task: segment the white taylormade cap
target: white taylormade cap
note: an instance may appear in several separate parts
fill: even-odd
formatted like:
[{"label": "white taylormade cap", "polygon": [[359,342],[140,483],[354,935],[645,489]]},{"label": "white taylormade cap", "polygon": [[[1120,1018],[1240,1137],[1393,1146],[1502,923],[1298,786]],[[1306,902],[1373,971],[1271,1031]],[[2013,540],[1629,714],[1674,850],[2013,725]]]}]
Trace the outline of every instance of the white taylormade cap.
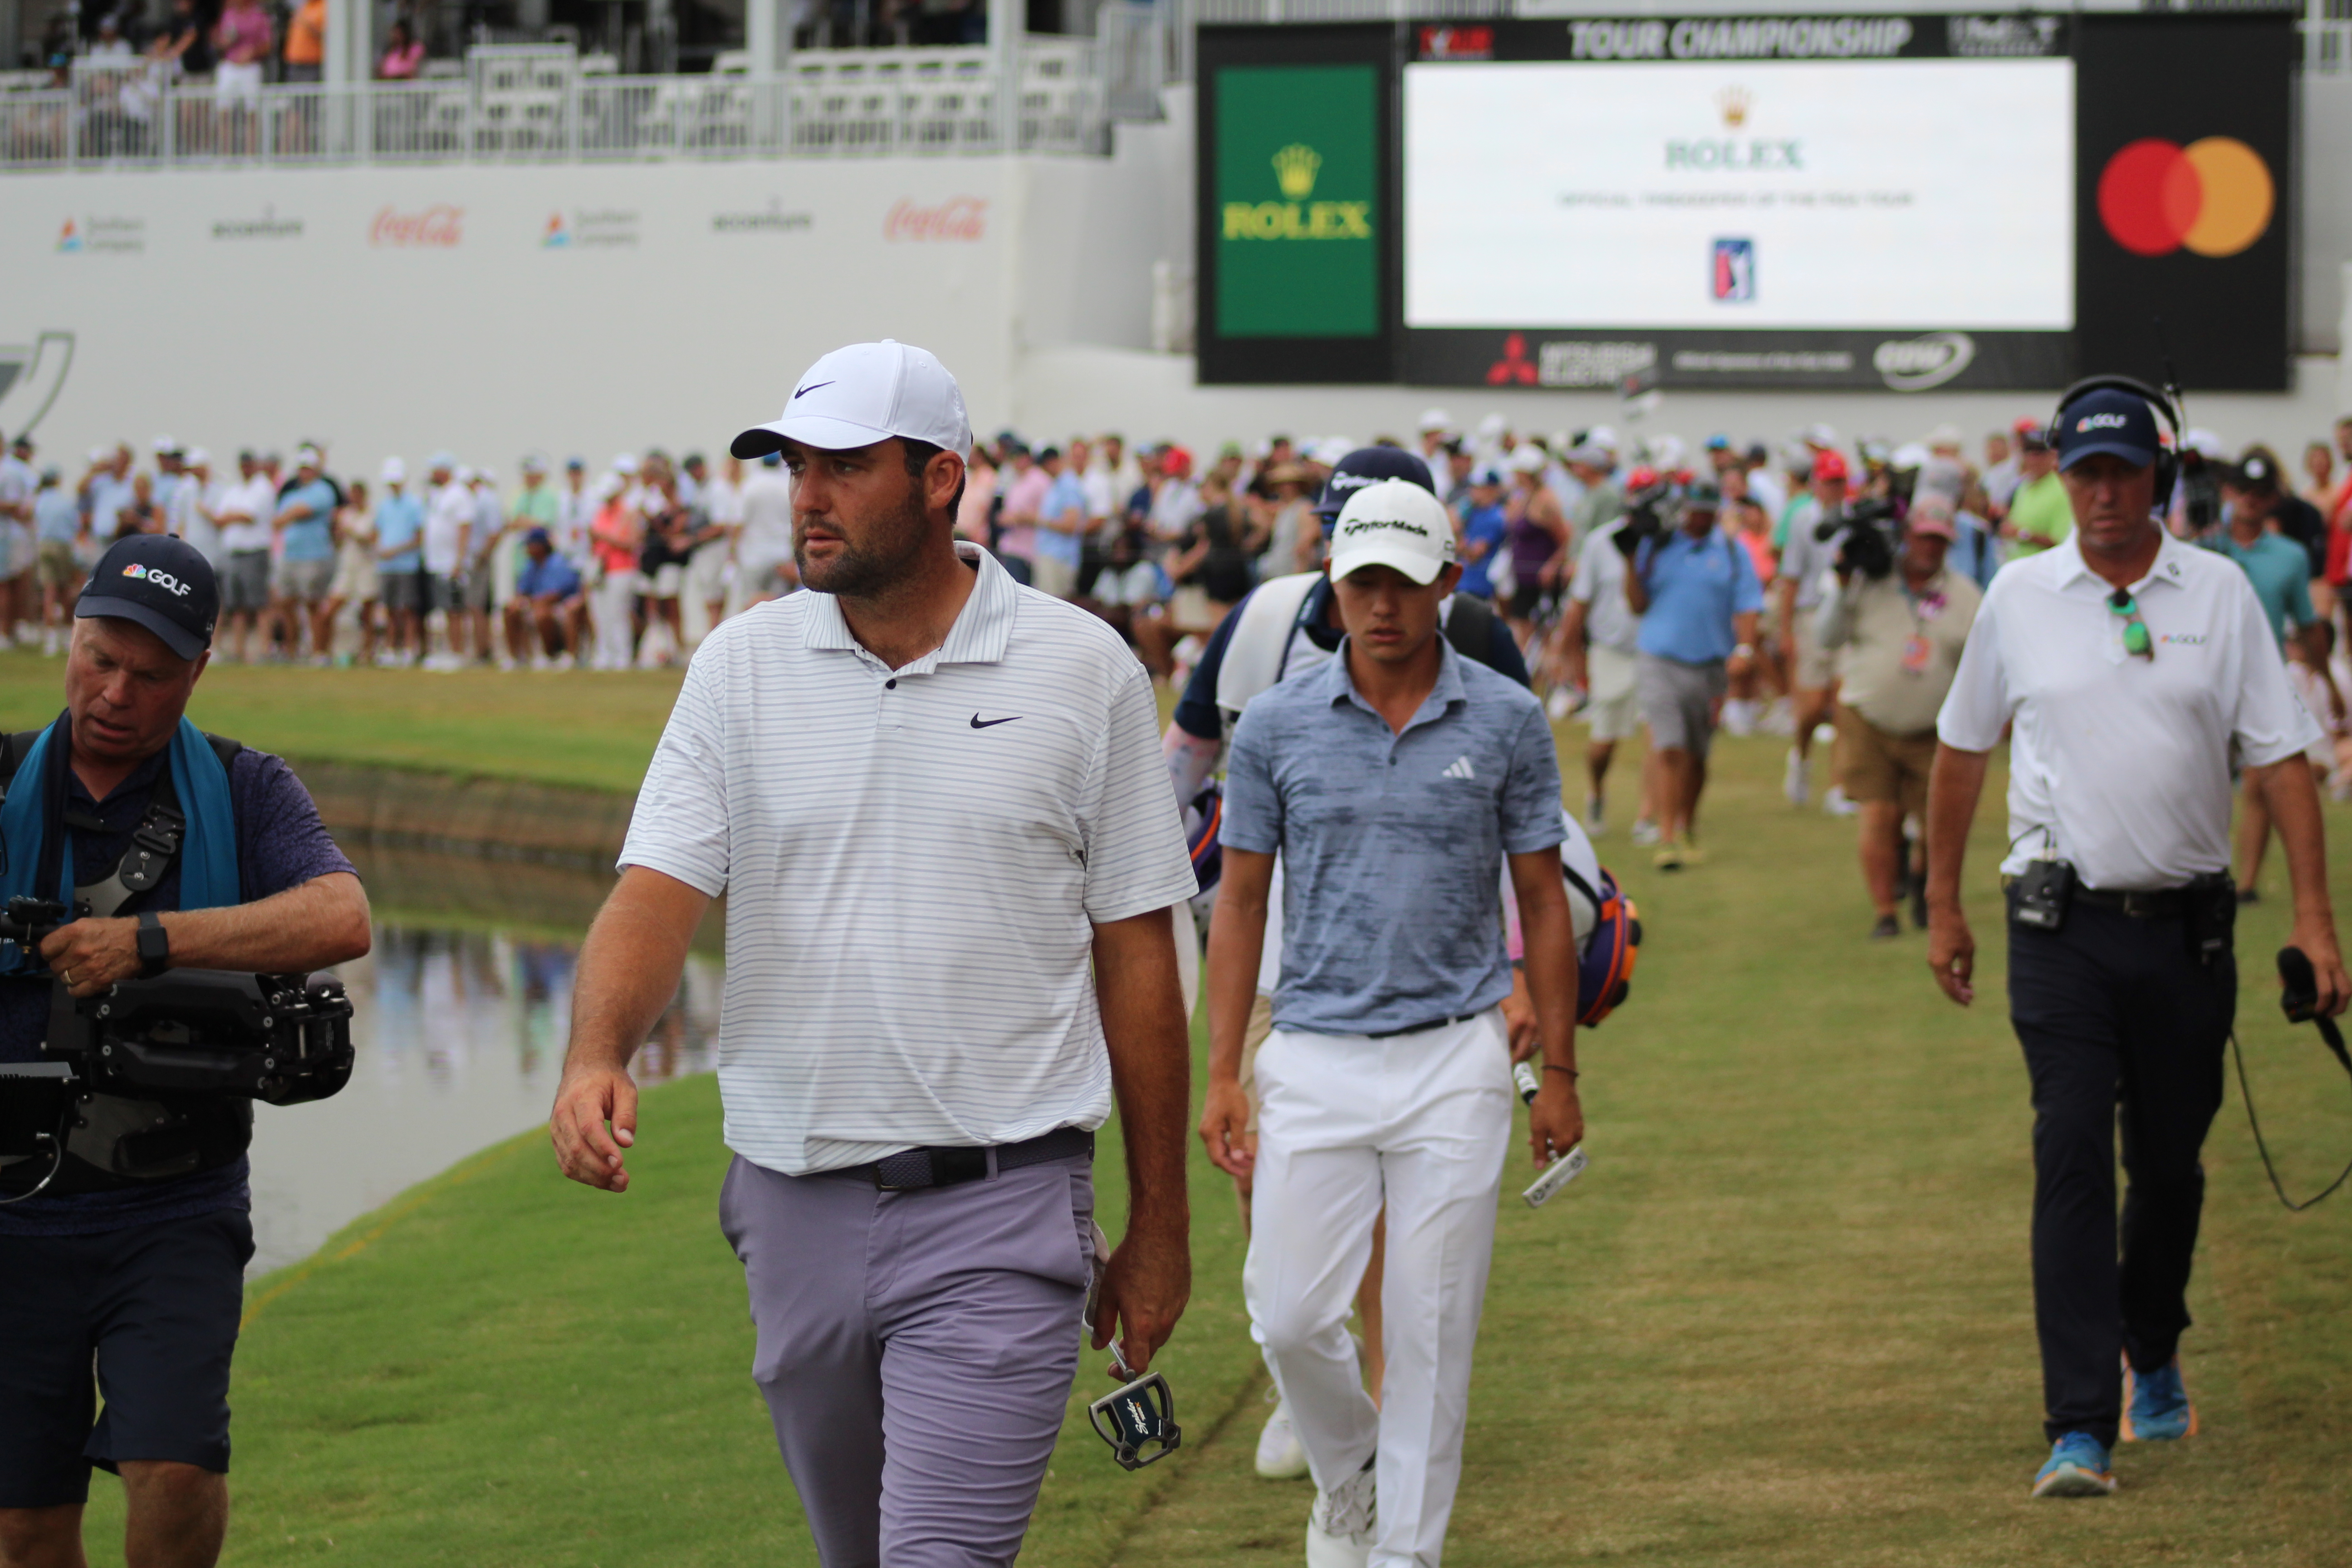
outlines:
[{"label": "white taylormade cap", "polygon": [[1330,548],[1329,574],[1335,582],[1367,565],[1381,564],[1394,568],[1416,584],[1428,584],[1455,558],[1454,525],[1448,511],[1430,491],[1407,480],[1389,479],[1364,487],[1349,498],[1337,519]]},{"label": "white taylormade cap", "polygon": [[935,356],[921,349],[886,340],[844,347],[824,356],[799,379],[782,414],[775,421],[743,431],[730,444],[732,456],[751,460],[781,450],[787,439],[822,450],[838,451],[863,447],[895,437],[924,442],[967,458],[972,437],[958,383]]}]

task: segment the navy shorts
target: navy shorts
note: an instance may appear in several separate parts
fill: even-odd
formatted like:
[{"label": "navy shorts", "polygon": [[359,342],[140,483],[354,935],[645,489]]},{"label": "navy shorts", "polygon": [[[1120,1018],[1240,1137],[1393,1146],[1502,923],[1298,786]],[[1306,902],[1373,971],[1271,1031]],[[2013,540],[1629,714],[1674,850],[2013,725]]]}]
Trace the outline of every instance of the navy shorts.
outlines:
[{"label": "navy shorts", "polygon": [[227,1210],[85,1236],[0,1237],[0,1508],[39,1508],[85,1503],[91,1464],[115,1471],[121,1461],[178,1461],[224,1474],[230,1465],[228,1382],[242,1307],[244,1269],[254,1250],[249,1215],[242,1210]]}]

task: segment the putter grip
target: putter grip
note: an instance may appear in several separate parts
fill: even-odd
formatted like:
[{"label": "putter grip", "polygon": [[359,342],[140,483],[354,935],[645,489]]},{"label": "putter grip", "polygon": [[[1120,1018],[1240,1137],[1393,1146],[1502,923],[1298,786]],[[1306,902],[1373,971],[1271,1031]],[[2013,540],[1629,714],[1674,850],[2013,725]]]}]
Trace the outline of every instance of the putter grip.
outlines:
[{"label": "putter grip", "polygon": [[1513,1065],[1514,1082],[1523,1101],[1531,1104],[1537,1097],[1540,1088],[1540,1078],[1532,1063],[1523,1060]]}]

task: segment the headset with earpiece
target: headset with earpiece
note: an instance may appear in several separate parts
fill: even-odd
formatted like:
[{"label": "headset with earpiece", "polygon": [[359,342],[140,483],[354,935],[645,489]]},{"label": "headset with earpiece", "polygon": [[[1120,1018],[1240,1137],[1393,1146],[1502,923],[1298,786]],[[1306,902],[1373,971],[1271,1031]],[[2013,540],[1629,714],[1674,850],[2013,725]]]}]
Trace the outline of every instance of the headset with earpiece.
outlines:
[{"label": "headset with earpiece", "polygon": [[2078,380],[2062,392],[2048,436],[2054,449],[2066,410],[2081,398],[2097,391],[2116,390],[2141,398],[2156,410],[2170,431],[2171,444],[2160,447],[2155,465],[2154,508],[2160,513],[2168,508],[2179,472],[2183,440],[2183,418],[2172,395],[2133,377],[2118,374],[2099,374]]}]

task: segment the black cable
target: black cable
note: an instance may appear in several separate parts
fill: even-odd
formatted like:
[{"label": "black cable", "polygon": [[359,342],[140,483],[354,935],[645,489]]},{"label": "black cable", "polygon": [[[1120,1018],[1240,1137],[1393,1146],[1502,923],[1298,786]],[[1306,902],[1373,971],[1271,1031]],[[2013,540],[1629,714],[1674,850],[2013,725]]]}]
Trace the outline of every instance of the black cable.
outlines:
[{"label": "black cable", "polygon": [[2304,1212],[2326,1199],[2352,1178],[2352,1163],[2348,1164],[2329,1185],[2312,1197],[2301,1203],[2291,1201],[2284,1191],[2261,1129],[2243,1061],[2242,1049],[2233,1029],[2229,1037],[2252,1131],[2271,1184],[2280,1202],[2290,1212]]}]

